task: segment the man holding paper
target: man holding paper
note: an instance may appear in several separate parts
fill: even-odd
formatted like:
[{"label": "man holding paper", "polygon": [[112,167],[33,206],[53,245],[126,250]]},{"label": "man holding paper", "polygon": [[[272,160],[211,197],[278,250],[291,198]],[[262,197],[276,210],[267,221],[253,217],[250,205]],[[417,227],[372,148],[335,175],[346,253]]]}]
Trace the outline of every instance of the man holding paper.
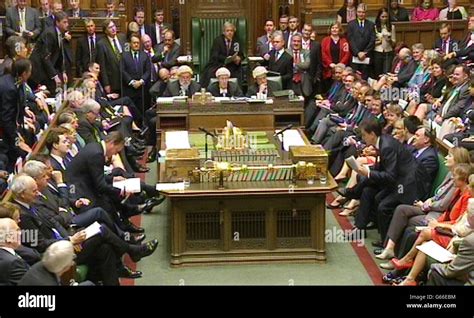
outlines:
[{"label": "man holding paper", "polygon": [[372,53],[374,49],[376,36],[374,23],[366,19],[366,4],[360,3],[357,8],[357,19],[354,20],[348,23],[347,29],[348,37],[352,54],[352,68],[356,71],[360,71],[364,79],[368,78],[371,62]]},{"label": "man holding paper", "polygon": [[360,199],[360,205],[358,213],[355,219],[355,227],[350,235],[355,235],[357,231],[365,230],[370,221],[374,221],[384,214],[390,215],[397,206],[402,203],[411,204],[419,198],[416,179],[413,172],[416,168],[416,164],[415,159],[407,149],[390,135],[382,134],[382,128],[377,120],[373,119],[364,121],[360,126],[362,137],[366,145],[373,145],[378,155],[378,159],[373,167],[359,166],[356,162],[353,166],[361,178],[355,187],[345,191],[344,196],[350,199]]}]

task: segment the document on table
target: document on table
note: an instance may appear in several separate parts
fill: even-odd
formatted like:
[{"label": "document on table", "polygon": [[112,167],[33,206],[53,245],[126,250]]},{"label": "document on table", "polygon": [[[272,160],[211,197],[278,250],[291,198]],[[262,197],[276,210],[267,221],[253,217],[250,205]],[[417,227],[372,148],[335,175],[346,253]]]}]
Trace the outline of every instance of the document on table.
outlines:
[{"label": "document on table", "polygon": [[352,63],[356,64],[360,64],[369,65],[370,63],[370,59],[371,58],[367,57],[363,60],[361,60],[357,57],[353,56],[352,61]]},{"label": "document on table", "polygon": [[[299,130],[291,129],[293,130],[288,130],[278,135],[280,142],[283,138],[284,151],[289,151],[290,146],[303,146],[306,144],[298,131]],[[278,131],[280,130],[275,130],[276,133],[280,132]]]},{"label": "document on table", "polygon": [[174,98],[175,97],[161,97],[157,98],[156,102],[158,103],[156,104],[173,104]]},{"label": "document on table", "polygon": [[166,149],[189,149],[191,148],[189,140],[189,135],[187,131],[168,131],[170,132],[166,132],[165,138],[166,142]]},{"label": "document on table", "polygon": [[86,240],[100,233],[101,233],[101,225],[96,221],[90,225],[84,230],[86,234]]},{"label": "document on table", "polygon": [[113,182],[113,187],[123,190],[130,193],[140,193],[141,191],[141,187],[140,178],[131,178],[121,181]]},{"label": "document on table", "polygon": [[177,191],[184,190],[185,188],[184,182],[179,182],[177,183],[160,183],[156,184],[156,190],[159,191],[171,191],[175,190]]},{"label": "document on table", "polygon": [[450,252],[433,241],[429,241],[419,246],[417,246],[417,249],[429,256],[442,263],[450,262],[454,257],[454,255]]}]

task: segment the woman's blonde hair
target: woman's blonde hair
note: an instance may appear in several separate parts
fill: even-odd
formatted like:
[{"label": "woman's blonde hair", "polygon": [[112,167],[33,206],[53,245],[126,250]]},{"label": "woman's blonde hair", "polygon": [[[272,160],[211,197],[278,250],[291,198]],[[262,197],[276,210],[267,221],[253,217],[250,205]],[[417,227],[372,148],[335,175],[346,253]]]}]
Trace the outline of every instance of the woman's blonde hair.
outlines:
[{"label": "woman's blonde hair", "polygon": [[466,149],[462,147],[454,147],[449,150],[449,152],[453,157],[455,164],[469,164],[471,163],[469,151]]}]

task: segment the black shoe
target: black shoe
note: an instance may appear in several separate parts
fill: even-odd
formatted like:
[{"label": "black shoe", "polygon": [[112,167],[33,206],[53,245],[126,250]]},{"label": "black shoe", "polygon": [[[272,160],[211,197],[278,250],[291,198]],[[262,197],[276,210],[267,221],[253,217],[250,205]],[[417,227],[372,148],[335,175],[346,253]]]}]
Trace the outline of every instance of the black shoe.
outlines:
[{"label": "black shoe", "polygon": [[151,212],[153,208],[161,204],[167,198],[164,196],[161,196],[157,197],[151,198],[145,201],[145,206],[142,212],[146,214]]},{"label": "black shoe", "polygon": [[131,244],[141,244],[144,240],[146,238],[146,234],[142,233],[138,233],[136,234],[128,236],[130,237],[129,242]]},{"label": "black shoe", "polygon": [[144,228],[138,227],[129,221],[126,221],[122,229],[126,232],[135,233],[144,233],[145,230],[143,229]]},{"label": "black shoe", "polygon": [[134,271],[132,270],[128,267],[124,265],[119,269],[118,270],[118,276],[121,278],[127,278],[132,279],[141,278],[142,276],[142,272],[140,271]]},{"label": "black shoe", "polygon": [[383,242],[381,241],[375,241],[370,244],[374,247],[381,248],[385,247],[383,245]]},{"label": "black shoe", "polygon": [[156,249],[159,243],[157,239],[148,242],[139,246],[138,245],[138,250],[133,249],[129,254],[133,262],[137,262],[141,260],[141,258],[146,257],[152,254]]},{"label": "black shoe", "polygon": [[384,249],[385,248],[377,248],[373,250],[374,254],[375,255],[379,255],[383,253]]},{"label": "black shoe", "polygon": [[147,161],[145,162],[150,163],[156,161],[157,156],[157,152],[156,147],[153,147],[152,151],[149,154],[147,158]]}]

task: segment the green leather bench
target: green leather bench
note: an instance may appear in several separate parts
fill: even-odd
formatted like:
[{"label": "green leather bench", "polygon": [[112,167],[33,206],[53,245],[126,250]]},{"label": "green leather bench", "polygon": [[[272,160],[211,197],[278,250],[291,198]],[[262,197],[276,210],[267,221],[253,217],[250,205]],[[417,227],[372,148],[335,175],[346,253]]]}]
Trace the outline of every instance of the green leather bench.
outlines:
[{"label": "green leather bench", "polygon": [[449,171],[445,164],[445,158],[442,154],[438,154],[438,158],[439,168],[436,176],[434,180],[431,195],[433,197],[437,189],[441,184],[448,173]]},{"label": "green leather bench", "polygon": [[223,33],[223,26],[225,22],[232,22],[236,27],[236,37],[241,47],[242,53],[243,51],[245,55],[247,51],[247,22],[245,18],[192,18],[191,25],[192,23],[192,57],[194,69],[197,74],[201,74],[209,59],[211,49],[214,39]]}]

